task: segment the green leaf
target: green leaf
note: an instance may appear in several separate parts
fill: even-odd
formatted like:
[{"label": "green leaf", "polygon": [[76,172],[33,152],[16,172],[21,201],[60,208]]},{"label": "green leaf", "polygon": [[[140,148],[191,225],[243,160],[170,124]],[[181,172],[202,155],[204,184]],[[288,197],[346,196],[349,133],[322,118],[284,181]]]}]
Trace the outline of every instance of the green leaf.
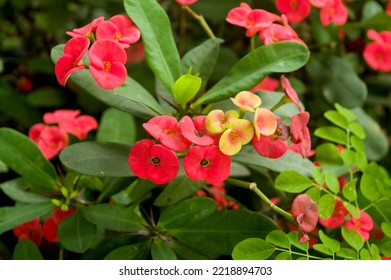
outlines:
[{"label": "green leaf", "polygon": [[326,126],[318,128],[317,128],[314,133],[315,136],[340,144],[347,145],[347,135],[345,131],[339,128],[331,126]]},{"label": "green leaf", "polygon": [[201,44],[195,47],[186,53],[182,58],[181,63],[182,69],[182,73],[186,73],[191,67],[193,73],[199,73],[202,80],[203,88],[210,77],[214,69],[219,53],[220,45],[224,40],[217,38],[212,38],[205,41]]},{"label": "green leaf", "polygon": [[140,242],[134,244],[120,247],[110,252],[104,259],[105,260],[145,260],[148,254],[149,250],[149,246],[147,242]]},{"label": "green leaf", "polygon": [[319,230],[319,235],[320,239],[324,245],[328,247],[331,251],[335,253],[339,251],[340,249],[340,245],[339,241],[336,240],[329,237],[321,230]]},{"label": "green leaf", "polygon": [[368,249],[364,248],[363,247],[360,251],[360,260],[373,260],[372,256],[371,255],[371,254]]},{"label": "green leaf", "polygon": [[291,246],[290,240],[289,239],[285,233],[280,230],[275,230],[271,232],[266,236],[266,241],[273,244],[283,248],[289,249]]},{"label": "green leaf", "polygon": [[382,250],[383,255],[391,257],[391,241],[387,241],[383,243],[381,247],[381,252]]},{"label": "green leaf", "polygon": [[72,145],[64,149],[60,154],[60,159],[63,164],[70,169],[83,174],[100,177],[128,177],[133,176],[128,164],[128,158],[131,146],[117,143],[89,142],[80,142]]},{"label": "green leaf", "polygon": [[356,178],[351,181],[350,181],[346,184],[345,185],[342,190],[343,196],[350,202],[355,201],[357,198],[356,183],[357,185],[357,178]]},{"label": "green leaf", "polygon": [[137,139],[136,130],[136,121],[134,117],[130,114],[119,110],[114,108],[109,108],[103,112],[99,125],[97,133],[96,140],[100,142],[112,142],[126,144],[131,145],[135,143]]},{"label": "green leaf", "polygon": [[320,163],[320,164],[331,165],[343,165],[343,160],[341,154],[341,153],[336,145],[331,143],[325,143],[318,146],[317,145],[316,152],[316,161]]},{"label": "green leaf", "polygon": [[237,244],[234,249],[232,253],[232,258],[235,260],[265,260],[271,256],[274,253],[275,249],[271,244],[259,238],[250,238],[245,240],[244,240]]},{"label": "green leaf", "polygon": [[279,174],[275,180],[275,186],[277,189],[285,191],[291,193],[300,193],[304,191],[308,188],[312,186],[312,181],[303,175],[295,171],[291,171],[289,170],[287,171],[283,171],[285,172]]},{"label": "green leaf", "polygon": [[7,166],[4,162],[0,160],[0,173],[7,173],[9,171]]},{"label": "green leaf", "polygon": [[307,242],[303,243],[299,242],[299,238],[298,233],[297,231],[292,231],[287,234],[287,235],[292,245],[299,249],[303,251],[308,251],[309,247],[309,242]]},{"label": "green leaf", "polygon": [[204,185],[204,181],[196,181],[190,180],[186,175],[182,175],[177,177],[167,185],[153,203],[157,206],[167,206],[175,204],[181,200],[187,198],[193,194],[198,190]]},{"label": "green leaf", "polygon": [[261,156],[252,149],[250,150],[241,152],[232,157],[232,160],[241,163],[246,166],[248,166],[258,171],[260,166],[277,172],[283,172],[289,170],[293,170],[310,177],[313,164],[310,160],[302,157],[298,154],[294,152],[287,151],[283,156],[277,159],[273,159],[267,158]]},{"label": "green leaf", "polygon": [[194,98],[200,89],[202,84],[202,79],[199,77],[189,74],[185,74],[178,78],[175,83],[172,90],[174,99],[179,106],[184,110],[185,110],[187,103]]},{"label": "green leaf", "polygon": [[357,208],[358,207],[356,207],[352,204],[345,201],[343,203],[345,207],[351,215],[355,217],[355,218],[359,218],[360,216],[360,214]]},{"label": "green leaf", "polygon": [[0,157],[3,162],[16,172],[25,178],[31,184],[35,192],[44,191],[49,192],[57,189],[57,185],[56,181],[57,177],[56,172],[53,166],[42,154],[36,145],[25,135],[15,130],[4,127],[0,129]]},{"label": "green leaf", "polygon": [[385,235],[389,237],[391,237],[391,222],[384,222],[381,224],[381,228]]},{"label": "green leaf", "polygon": [[80,207],[75,213],[67,217],[60,223],[57,231],[60,242],[63,247],[67,250],[78,253],[83,253],[88,249],[94,244],[97,233],[97,226],[87,221],[82,212]]},{"label": "green leaf", "polygon": [[358,251],[359,250],[364,246],[364,241],[362,237],[357,232],[353,230],[349,230],[344,227],[341,228],[342,235],[345,241],[353,248]]},{"label": "green leaf", "polygon": [[325,181],[327,186],[334,194],[338,194],[340,189],[340,187],[339,183],[338,178],[334,173],[330,172],[326,172],[324,173],[325,177]]},{"label": "green leaf", "polygon": [[224,77],[215,85],[193,104],[193,106],[197,106],[206,103],[206,104],[226,99],[235,95],[242,90],[247,90],[253,87],[268,74],[273,72],[284,73],[294,71],[303,66],[307,61],[309,57],[309,52],[307,48],[300,43],[289,41],[285,41],[259,47],[248,54],[235,64],[226,76]]},{"label": "green leaf", "polygon": [[327,219],[327,218],[331,217],[332,214],[334,210],[335,204],[335,198],[333,195],[329,194],[322,195],[318,202],[318,207],[319,217],[323,219]]},{"label": "green leaf", "polygon": [[334,105],[338,112],[344,116],[348,122],[352,122],[356,120],[357,118],[355,114],[350,109],[346,108],[343,106],[337,103],[334,104]]},{"label": "green leaf", "polygon": [[39,203],[35,204],[29,204],[25,205],[8,207],[4,207],[0,208],[0,234],[12,229],[16,226],[32,220],[38,217],[40,217],[49,213],[55,209],[55,206],[51,203]]},{"label": "green leaf", "polygon": [[27,97],[27,101],[33,106],[38,107],[58,107],[65,106],[66,100],[66,95],[57,88],[51,87],[42,87],[29,93]]},{"label": "green leaf", "polygon": [[34,188],[27,182],[22,178],[16,178],[18,179],[13,179],[0,184],[0,187],[6,195],[15,201],[29,203],[38,203],[49,202],[52,200],[48,197],[44,196],[28,191]]},{"label": "green leaf", "polygon": [[216,208],[216,202],[209,198],[197,197],[186,200],[180,202],[176,204],[165,209],[161,215],[159,220],[158,225],[166,229],[173,229],[182,228],[190,225],[202,220],[212,214]]},{"label": "green leaf", "polygon": [[381,260],[381,258],[380,254],[379,249],[376,244],[373,244],[372,242],[371,247],[371,255],[372,255],[374,260]]},{"label": "green leaf", "polygon": [[342,150],[341,154],[344,162],[347,166],[351,167],[355,166],[357,161],[356,158],[356,152],[353,150],[343,149],[345,150]]},{"label": "green leaf", "polygon": [[21,239],[15,246],[12,258],[14,260],[43,260],[43,257],[39,249],[34,242],[28,239]]},{"label": "green leaf", "polygon": [[362,193],[365,197],[371,201],[374,201],[380,198],[381,194],[382,195],[379,189],[379,184],[381,184],[376,176],[366,172],[362,175],[360,183],[360,189]]},{"label": "green leaf", "polygon": [[360,139],[363,140],[366,138],[366,135],[364,130],[362,126],[359,124],[355,122],[351,123],[350,122],[348,129]]},{"label": "green leaf", "polygon": [[238,242],[251,237],[265,238],[268,233],[273,230],[278,229],[274,222],[270,218],[254,212],[245,210],[236,210],[234,211],[216,211],[211,215],[201,221],[184,228],[167,230],[168,233],[195,251],[207,255],[230,255],[233,249]]},{"label": "green leaf", "polygon": [[324,117],[334,124],[344,129],[347,129],[349,125],[349,121],[346,119],[344,115],[337,111],[331,110],[326,112],[325,111]]},{"label": "green leaf", "polygon": [[292,260],[292,254],[289,252],[283,252],[281,253],[280,253],[273,259],[278,260]]},{"label": "green leaf", "polygon": [[128,208],[118,205],[98,204],[84,208],[83,213],[86,219],[90,222],[106,229],[123,232],[134,231],[145,228],[142,225],[144,221],[132,209]]},{"label": "green leaf", "polygon": [[140,30],[148,64],[157,77],[158,77],[170,92],[175,82],[180,75],[180,60],[173,36],[169,18],[164,10],[156,0],[145,0],[141,1],[137,0],[125,0],[124,3],[126,12]]},{"label": "green leaf", "polygon": [[313,246],[313,250],[314,249],[318,251],[327,255],[328,255],[332,256],[333,254],[332,250],[330,248],[323,244],[314,244]]},{"label": "green leaf", "polygon": [[323,184],[325,180],[322,168],[315,166],[312,169],[312,176],[315,181],[320,185],[322,185]]},{"label": "green leaf", "polygon": [[163,240],[159,239],[154,239],[154,241],[151,248],[151,255],[153,260],[176,260],[177,258],[175,253],[171,247],[166,244]]},{"label": "green leaf", "polygon": [[337,253],[336,255],[339,257],[350,260],[356,260],[358,259],[357,252],[349,248],[341,248]]}]

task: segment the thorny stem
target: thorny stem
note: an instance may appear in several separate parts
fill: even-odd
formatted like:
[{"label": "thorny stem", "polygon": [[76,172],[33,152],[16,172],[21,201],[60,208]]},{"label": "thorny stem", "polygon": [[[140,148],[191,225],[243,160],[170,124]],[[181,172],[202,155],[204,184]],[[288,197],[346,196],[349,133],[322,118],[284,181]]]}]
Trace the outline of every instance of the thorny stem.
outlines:
[{"label": "thorny stem", "polygon": [[205,20],[203,16],[198,14],[192,10],[189,6],[182,6],[183,9],[187,12],[200,23],[201,26],[204,30],[208,36],[208,37],[212,38],[216,38],[216,37],[211,29]]},{"label": "thorny stem", "polygon": [[258,185],[254,182],[248,182],[237,179],[229,178],[225,182],[244,188],[249,189],[252,191],[262,199],[271,209],[280,214],[285,218],[290,221],[294,223],[296,223],[296,222],[292,215],[281,208],[277,206],[272,202],[270,200],[257,186]]}]

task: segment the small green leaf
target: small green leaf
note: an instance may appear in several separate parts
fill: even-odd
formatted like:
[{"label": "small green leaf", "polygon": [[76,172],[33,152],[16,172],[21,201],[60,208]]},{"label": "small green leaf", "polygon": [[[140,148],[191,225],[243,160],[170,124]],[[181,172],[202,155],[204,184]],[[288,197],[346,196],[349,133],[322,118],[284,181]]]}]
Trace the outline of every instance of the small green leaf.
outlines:
[{"label": "small green leaf", "polygon": [[358,251],[359,250],[364,246],[364,241],[360,234],[353,230],[349,230],[344,227],[341,228],[343,238],[351,247]]},{"label": "small green leaf", "polygon": [[43,260],[43,257],[39,249],[34,242],[28,239],[21,239],[15,246],[12,258],[14,260]]},{"label": "small green leaf", "polygon": [[349,121],[346,119],[344,115],[337,111],[331,110],[326,112],[325,111],[324,117],[334,124],[344,129],[347,129],[349,125]]},{"label": "small green leaf", "polygon": [[343,203],[345,207],[351,215],[355,217],[355,218],[359,218],[360,216],[360,214],[357,208],[358,207],[356,207],[350,203],[349,203],[345,201]]},{"label": "small green leaf", "polygon": [[149,250],[149,246],[147,242],[140,242],[134,244],[120,247],[110,252],[104,259],[105,260],[145,260],[148,254]]},{"label": "small green leaf", "polygon": [[351,137],[350,139],[352,147],[358,152],[365,152],[365,148],[364,141],[363,141],[360,139],[355,135],[351,135]]},{"label": "small green leaf", "polygon": [[343,164],[343,160],[341,154],[341,153],[336,145],[331,143],[326,143],[319,145],[316,149],[316,161],[320,163],[320,164],[331,165],[341,165]]},{"label": "small green leaf", "polygon": [[312,200],[316,202],[318,202],[321,196],[321,192],[322,192],[320,188],[318,187],[312,187],[308,189],[305,193],[305,194],[309,195]]},{"label": "small green leaf", "polygon": [[352,260],[356,260],[358,259],[357,252],[349,248],[341,248],[337,253],[336,255],[344,259]]},{"label": "small green leaf", "polygon": [[356,178],[351,181],[350,181],[343,187],[342,192],[345,198],[350,202],[355,201],[357,198],[356,183],[357,185],[357,178]]},{"label": "small green leaf", "polygon": [[312,181],[303,175],[295,171],[291,171],[290,170],[282,172],[278,175],[275,181],[275,186],[277,189],[292,193],[300,193],[304,191],[311,186],[312,186]]},{"label": "small green leaf", "polygon": [[133,176],[128,164],[128,158],[131,146],[117,143],[89,142],[80,142],[72,145],[64,149],[60,154],[60,159],[63,164],[70,169],[86,175],[101,177],[128,177]]},{"label": "small green leaf", "polygon": [[6,195],[15,201],[29,203],[37,203],[50,202],[50,198],[39,194],[34,193],[28,190],[34,189],[33,188],[25,179],[21,178],[16,178],[18,179],[13,179],[0,184],[0,187]]},{"label": "small green leaf", "polygon": [[307,242],[303,243],[299,242],[299,238],[298,233],[297,231],[292,231],[287,234],[287,235],[289,239],[291,244],[295,246],[297,248],[303,251],[308,251],[309,247],[309,242]]},{"label": "small green leaf", "polygon": [[166,186],[165,188],[156,199],[154,203],[157,206],[167,206],[175,204],[181,200],[187,198],[193,194],[198,190],[204,185],[204,181],[196,181],[190,180],[187,176],[183,175],[177,177]]},{"label": "small green leaf", "polygon": [[380,254],[379,249],[376,244],[372,243],[371,246],[371,256],[372,256],[374,260],[381,260],[381,258]]},{"label": "small green leaf", "polygon": [[133,145],[137,138],[136,131],[137,131],[135,118],[130,114],[119,110],[114,108],[109,108],[103,112],[99,125],[99,128],[97,132],[97,141],[102,142],[112,142]]},{"label": "small green leaf", "polygon": [[381,228],[385,235],[389,237],[391,237],[391,222],[384,222],[381,224]]},{"label": "small green leaf", "polygon": [[356,158],[356,152],[352,150],[344,149],[341,154],[342,154],[343,160],[346,165],[350,167],[351,167],[355,166],[357,161]]},{"label": "small green leaf", "polygon": [[134,231],[145,228],[141,225],[144,222],[142,218],[137,215],[132,209],[117,205],[99,204],[83,208],[83,213],[86,219],[90,222],[97,225],[110,230],[123,232]]},{"label": "small green leaf", "polygon": [[391,241],[387,241],[383,243],[381,247],[382,254],[386,256],[391,257]]},{"label": "small green leaf", "polygon": [[349,121],[347,122],[352,122],[356,120],[357,118],[355,114],[349,109],[344,107],[337,103],[335,105],[334,103],[336,110],[340,113]]},{"label": "small green leaf", "polygon": [[216,202],[209,198],[197,197],[186,200],[180,202],[164,210],[159,219],[158,225],[166,229],[175,229],[185,227],[202,220],[213,213],[216,208]]},{"label": "small green leaf", "polygon": [[4,162],[0,160],[0,173],[7,173],[9,171],[7,166]]},{"label": "small green leaf", "polygon": [[326,126],[318,128],[317,128],[314,133],[316,136],[321,138],[327,140],[340,144],[347,145],[347,133],[343,130],[339,128],[331,126]]},{"label": "small green leaf", "polygon": [[176,260],[177,258],[175,253],[171,247],[167,245],[164,241],[159,238],[160,239],[155,239],[152,245],[151,250],[151,255],[153,260]]},{"label": "small green leaf", "polygon": [[266,241],[273,244],[283,248],[289,249],[291,246],[290,240],[289,239],[285,233],[279,230],[275,230],[271,232],[266,236]]},{"label": "small green leaf", "polygon": [[2,127],[4,128],[0,128],[0,159],[8,166],[23,177],[30,183],[34,190],[38,192],[43,191],[50,192],[58,188],[56,183],[57,175],[53,165],[44,157],[36,145],[28,137],[21,133],[10,128]]},{"label": "small green leaf", "polygon": [[330,248],[323,244],[314,244],[313,246],[313,250],[314,249],[318,251],[327,255],[328,255],[332,256],[333,254],[332,250]]},{"label": "small green leaf", "polygon": [[368,249],[364,248],[363,247],[360,251],[360,260],[373,260],[372,256],[371,255],[371,254]]},{"label": "small green leaf", "polygon": [[340,245],[339,241],[336,240],[329,237],[321,230],[319,230],[319,236],[323,244],[328,247],[331,251],[335,253],[339,251],[340,249]]},{"label": "small green leaf", "polygon": [[364,140],[366,136],[365,132],[362,126],[359,124],[355,122],[351,123],[350,122],[348,129],[355,135],[359,138],[359,139]]},{"label": "small green leaf", "polygon": [[332,214],[334,210],[335,204],[335,198],[333,195],[329,194],[322,195],[318,202],[318,207],[319,217],[323,219],[327,219],[327,218],[331,217]]},{"label": "small green leaf", "polygon": [[60,242],[62,246],[69,251],[79,253],[83,253],[93,245],[97,234],[97,227],[93,224],[86,220],[82,212],[79,207],[79,210],[74,213],[63,220],[60,224],[57,231]]},{"label": "small green leaf", "polygon": [[174,99],[179,106],[184,110],[185,109],[188,102],[194,98],[199,90],[200,90],[202,82],[201,78],[198,77],[190,74],[185,74],[180,77],[175,83],[172,90]]},{"label": "small green leaf", "polygon": [[312,176],[316,182],[317,184],[321,185],[323,184],[325,179],[324,177],[323,170],[319,167],[314,166],[312,169]]},{"label": "small green leaf", "polygon": [[292,254],[289,252],[283,252],[281,253],[280,253],[273,259],[278,260],[292,260]]},{"label": "small green leaf", "polygon": [[369,174],[365,172],[362,176],[361,178],[360,185],[360,189],[362,193],[365,197],[371,201],[374,201],[380,198],[381,194],[379,190],[379,184],[381,184],[376,176]]},{"label": "small green leaf", "polygon": [[236,245],[232,253],[232,258],[235,260],[265,260],[271,256],[274,253],[275,249],[271,244],[259,238],[251,238],[244,240]]},{"label": "small green leaf", "polygon": [[324,173],[325,177],[325,181],[327,186],[333,193],[338,194],[340,189],[338,178],[334,173],[330,172],[326,172]]}]

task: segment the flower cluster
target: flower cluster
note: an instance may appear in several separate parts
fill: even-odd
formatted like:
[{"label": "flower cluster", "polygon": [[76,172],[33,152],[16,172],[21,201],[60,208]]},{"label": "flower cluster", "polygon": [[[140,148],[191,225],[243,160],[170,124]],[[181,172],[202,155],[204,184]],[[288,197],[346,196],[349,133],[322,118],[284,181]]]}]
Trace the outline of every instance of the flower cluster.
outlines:
[{"label": "flower cluster", "polygon": [[[298,35],[288,23],[288,19],[285,15],[279,16],[262,9],[253,9],[246,3],[242,2],[239,7],[234,8],[227,14],[226,21],[230,23],[247,29],[246,36],[250,37],[258,33],[262,42],[266,45],[281,41],[291,40],[296,41],[305,45],[304,41],[301,40]],[[282,24],[278,24],[275,22],[281,22]]]},{"label": "flower cluster", "polygon": [[86,115],[80,115],[80,110],[72,110],[60,109],[62,110],[57,110],[52,113],[50,112],[44,114],[43,119],[44,123],[39,123],[32,126],[29,131],[29,136],[32,141],[36,143],[38,147],[47,159],[51,159],[55,156],[68,145],[68,134],[74,135],[81,140],[85,138],[90,131],[98,127],[98,123],[93,117]]},{"label": "flower cluster", "polygon": [[[72,37],[65,45],[64,53],[57,61],[55,67],[55,73],[58,81],[61,85],[65,85],[69,77],[73,72],[84,69],[88,67],[93,77],[101,88],[112,89],[120,86],[126,81],[127,73],[125,65],[127,61],[127,55],[125,49],[139,40],[141,35],[140,31],[135,25],[131,19],[123,15],[116,15],[107,20],[102,16],[95,19],[90,23],[83,27],[72,30],[66,33]],[[82,59],[87,52],[90,65],[86,66]]]},{"label": "flower cluster", "polygon": [[367,33],[367,37],[373,41],[365,46],[363,54],[364,58],[368,64],[372,69],[377,70],[384,72],[391,71],[391,31],[385,31],[377,32],[371,29]]},{"label": "flower cluster", "polygon": [[277,0],[276,3],[277,9],[288,18],[289,21],[294,22],[299,22],[305,19],[309,14],[311,10],[311,5],[316,8],[320,8],[320,19],[322,25],[327,26],[331,23],[338,25],[342,25],[346,23],[348,16],[348,10],[342,0],[281,0]]}]

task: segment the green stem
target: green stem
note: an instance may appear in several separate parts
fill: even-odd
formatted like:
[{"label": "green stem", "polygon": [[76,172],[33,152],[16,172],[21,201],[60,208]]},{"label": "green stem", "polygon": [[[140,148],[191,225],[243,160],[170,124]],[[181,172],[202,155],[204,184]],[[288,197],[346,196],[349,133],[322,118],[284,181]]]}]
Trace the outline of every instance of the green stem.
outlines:
[{"label": "green stem", "polygon": [[248,182],[237,179],[232,178],[228,178],[226,181],[227,183],[251,190],[252,191],[258,196],[274,211],[278,213],[288,220],[294,223],[296,223],[296,222],[292,215],[281,208],[277,206],[272,202],[270,200],[257,186],[258,185],[254,182]]},{"label": "green stem", "polygon": [[308,260],[310,258],[315,259],[322,260],[323,258],[315,256],[309,255],[308,250],[306,253],[308,254],[304,254],[299,252],[292,251],[287,249],[280,248],[276,248],[276,250],[285,252],[289,252],[290,254],[294,254],[300,256],[307,257]]},{"label": "green stem", "polygon": [[201,26],[204,30],[208,36],[208,37],[212,38],[216,38],[216,37],[211,29],[205,20],[203,16],[198,14],[192,10],[189,6],[183,6],[184,11],[185,10],[194,18],[199,22]]},{"label": "green stem", "polygon": [[255,34],[251,36],[250,39],[250,49],[251,51],[255,50]]}]

